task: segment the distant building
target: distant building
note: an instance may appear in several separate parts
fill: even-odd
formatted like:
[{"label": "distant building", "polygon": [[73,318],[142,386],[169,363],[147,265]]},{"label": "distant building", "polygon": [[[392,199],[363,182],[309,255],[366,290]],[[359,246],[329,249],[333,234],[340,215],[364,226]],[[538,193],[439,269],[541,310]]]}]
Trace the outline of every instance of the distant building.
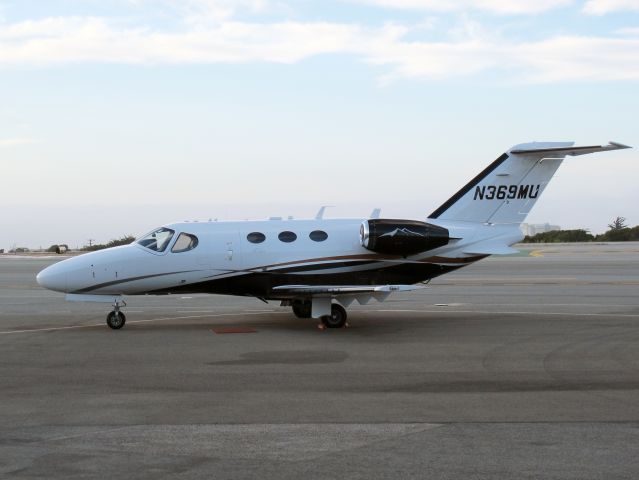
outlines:
[{"label": "distant building", "polygon": [[553,231],[561,230],[561,226],[557,225],[552,225],[548,223],[542,224],[535,224],[521,223],[521,229],[525,236],[533,236],[537,234],[542,233]]}]

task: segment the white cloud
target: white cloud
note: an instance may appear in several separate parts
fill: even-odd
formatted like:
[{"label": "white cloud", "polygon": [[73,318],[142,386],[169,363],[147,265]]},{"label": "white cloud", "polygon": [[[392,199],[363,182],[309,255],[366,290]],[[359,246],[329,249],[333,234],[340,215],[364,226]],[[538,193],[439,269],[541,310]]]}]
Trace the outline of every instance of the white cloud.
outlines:
[{"label": "white cloud", "polygon": [[131,0],[135,3],[141,4],[146,3],[151,5],[164,4],[172,9],[187,23],[196,24],[200,24],[225,20],[232,18],[239,11],[248,11],[254,13],[264,12],[268,4],[267,0]]},{"label": "white cloud", "polygon": [[11,147],[29,144],[38,143],[38,139],[28,138],[0,138],[0,148],[7,147]]},{"label": "white cloud", "polygon": [[264,24],[234,22],[230,21],[208,28],[193,28],[177,33],[168,33],[139,28],[135,29],[118,28],[101,19],[70,17],[23,22],[0,28],[0,65],[34,65],[39,66],[51,64],[89,62],[139,64],[165,64],[264,61],[289,63],[317,54],[343,51],[348,44],[356,41],[359,35],[359,28],[355,26],[326,23],[303,23],[291,22]]},{"label": "white cloud", "polygon": [[526,79],[531,82],[589,81],[624,80],[639,80],[639,39],[628,39],[570,36],[561,36],[538,42],[534,42],[518,45],[511,53],[512,64],[521,66]]},{"label": "white cloud", "polygon": [[443,12],[471,10],[479,10],[486,11],[498,14],[531,14],[538,13],[566,6],[572,4],[574,0],[461,0],[452,1],[450,0],[350,0],[359,3],[374,5],[382,7],[398,9],[408,9]]},{"label": "white cloud", "polygon": [[639,27],[628,27],[626,28],[622,28],[617,30],[615,33],[625,36],[639,36]]},{"label": "white cloud", "polygon": [[639,0],[588,0],[582,9],[586,13],[596,15],[603,15],[609,13],[620,11],[639,10]]},{"label": "white cloud", "polygon": [[543,83],[622,80],[639,80],[639,39],[615,39],[566,36],[553,38],[543,41],[508,45],[510,44],[477,39],[454,43],[379,43],[369,57],[370,62],[382,65],[390,65],[393,69],[388,79],[405,77],[420,78],[455,77],[491,70],[503,75],[504,79],[527,83]]},{"label": "white cloud", "polygon": [[0,67],[41,66],[85,62],[153,65],[258,62],[292,63],[320,54],[351,54],[369,63],[388,67],[390,71],[386,78],[436,78],[464,76],[487,71],[497,72],[506,80],[537,82],[629,80],[639,80],[639,39],[633,36],[619,38],[568,36],[555,37],[533,42],[513,42],[483,30],[480,25],[466,20],[446,39],[438,41],[409,41],[410,26],[396,25],[368,28],[352,24],[317,22],[252,23],[233,21],[224,21],[208,26],[187,26],[183,31],[167,32],[143,28],[123,27],[100,18],[60,17],[0,26]]}]

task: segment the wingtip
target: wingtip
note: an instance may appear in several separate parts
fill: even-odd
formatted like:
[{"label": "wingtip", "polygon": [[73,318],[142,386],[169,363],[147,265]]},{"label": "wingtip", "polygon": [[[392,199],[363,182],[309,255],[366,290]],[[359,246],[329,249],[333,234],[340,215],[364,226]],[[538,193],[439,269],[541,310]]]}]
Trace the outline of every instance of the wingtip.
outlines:
[{"label": "wingtip", "polygon": [[618,142],[609,141],[609,144],[617,149],[627,149],[632,148],[634,147],[626,145]]}]

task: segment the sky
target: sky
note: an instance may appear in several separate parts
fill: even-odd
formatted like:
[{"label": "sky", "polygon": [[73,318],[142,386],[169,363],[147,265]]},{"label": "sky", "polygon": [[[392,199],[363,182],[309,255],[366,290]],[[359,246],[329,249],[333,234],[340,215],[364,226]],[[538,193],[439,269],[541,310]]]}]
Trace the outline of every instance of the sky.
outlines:
[{"label": "sky", "polygon": [[332,205],[326,217],[367,217],[374,208],[382,207],[382,217],[423,219],[511,145],[532,141],[572,141],[587,145],[618,141],[638,148],[567,159],[526,221],[603,232],[615,216],[625,216],[630,225],[639,225],[639,0],[295,0],[0,0],[0,248],[45,247],[58,242],[80,247],[91,239],[100,243],[128,234],[138,235],[167,222],[198,219],[259,219],[275,216],[313,217],[321,205]]}]

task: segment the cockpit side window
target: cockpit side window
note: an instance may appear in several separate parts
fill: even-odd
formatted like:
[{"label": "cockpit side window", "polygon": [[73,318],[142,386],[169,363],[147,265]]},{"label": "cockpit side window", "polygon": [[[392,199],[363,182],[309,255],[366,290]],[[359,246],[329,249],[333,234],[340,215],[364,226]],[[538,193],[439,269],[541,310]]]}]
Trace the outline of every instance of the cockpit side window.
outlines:
[{"label": "cockpit side window", "polygon": [[186,233],[180,233],[172,249],[172,253],[179,253],[188,251],[194,249],[198,244],[198,238],[194,235]]},{"label": "cockpit side window", "polygon": [[153,251],[159,252],[163,252],[167,247],[175,232],[174,230],[163,227],[153,231],[139,239],[136,243]]}]

